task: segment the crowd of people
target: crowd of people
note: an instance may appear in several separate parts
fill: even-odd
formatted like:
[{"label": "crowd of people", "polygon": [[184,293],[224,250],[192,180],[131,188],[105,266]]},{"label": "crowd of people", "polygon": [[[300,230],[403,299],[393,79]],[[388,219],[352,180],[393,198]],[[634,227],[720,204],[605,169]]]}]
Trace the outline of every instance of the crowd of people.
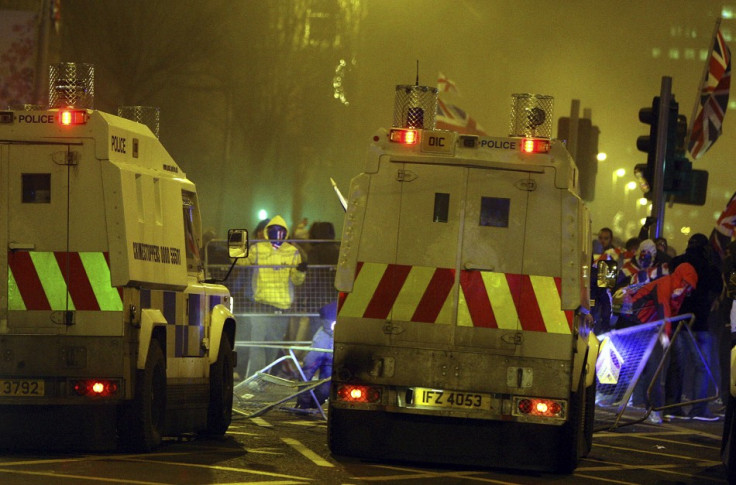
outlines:
[{"label": "crowd of people", "polygon": [[[647,418],[651,423],[662,424],[663,416],[657,408],[664,409],[664,419],[692,419],[710,421],[720,419],[713,409],[722,410],[723,402],[711,405],[706,398],[714,395],[714,382],[723,393],[729,389],[731,335],[736,335],[736,307],[734,303],[736,276],[734,261],[736,254],[736,242],[730,243],[722,260],[705,235],[699,233],[691,235],[684,253],[678,255],[669,247],[665,238],[650,239],[647,234],[651,220],[647,220],[638,237],[627,240],[623,248],[616,246],[613,231],[606,227],[601,229],[594,244],[591,278],[591,297],[593,301],[594,332],[601,337],[611,330],[664,321],[663,330],[643,370],[631,400],[632,405],[654,409]],[[673,338],[673,329],[668,318],[692,313],[690,328],[693,339],[682,333]],[[663,372],[655,372],[669,346]],[[654,379],[651,391],[647,396],[647,389]],[[678,403],[696,401],[686,406]]]}]

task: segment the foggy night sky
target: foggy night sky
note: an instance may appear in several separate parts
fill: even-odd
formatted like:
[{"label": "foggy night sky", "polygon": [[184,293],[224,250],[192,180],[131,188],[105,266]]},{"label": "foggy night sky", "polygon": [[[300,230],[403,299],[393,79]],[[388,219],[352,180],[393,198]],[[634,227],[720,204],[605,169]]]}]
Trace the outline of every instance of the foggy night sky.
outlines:
[{"label": "foggy night sky", "polygon": [[[375,129],[392,124],[394,85],[414,83],[418,59],[420,84],[435,86],[439,71],[455,82],[458,90],[457,104],[467,110],[491,136],[507,136],[511,94],[527,92],[555,96],[554,119],[569,115],[573,98],[592,111],[593,124],[600,128],[599,150],[609,157],[599,164],[594,201],[590,203],[594,231],[609,225],[621,241],[637,234],[647,208],[637,205],[641,190],[624,188],[633,178],[633,165],[646,162],[646,155],[636,150],[636,137],[648,134],[648,127],[638,121],[638,111],[659,94],[662,76],[672,76],[672,90],[680,104],[680,112],[690,119],[704,65],[699,52],[708,49],[716,20],[725,4],[714,1],[542,1],[441,0],[427,1],[361,0],[119,1],[74,0],[62,2],[62,32],[59,38],[60,61],[90,62],[96,66],[96,108],[114,113],[119,104],[161,106],[161,141],[199,189],[204,227],[214,227],[221,237],[228,227],[254,227],[261,207],[292,222],[302,219],[334,221],[339,238],[343,214],[328,180],[332,176],[346,195],[350,179],[362,170],[365,152]],[[736,114],[732,108],[726,113],[723,136],[693,167],[711,172],[705,207],[678,205],[666,209],[664,234],[679,253],[684,250],[688,236],[681,227],[709,235],[715,221],[736,188]],[[735,47],[736,20],[724,19],[721,28],[732,51]],[[339,73],[347,106],[334,97],[336,70],[341,59],[347,64]],[[612,173],[621,167],[627,171],[620,179]]]}]

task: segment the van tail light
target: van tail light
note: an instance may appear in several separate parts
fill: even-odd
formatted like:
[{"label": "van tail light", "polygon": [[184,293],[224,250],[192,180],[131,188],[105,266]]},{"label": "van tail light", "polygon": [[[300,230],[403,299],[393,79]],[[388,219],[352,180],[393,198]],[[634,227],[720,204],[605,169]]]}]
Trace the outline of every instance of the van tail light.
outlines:
[{"label": "van tail light", "polygon": [[381,388],[376,386],[354,385],[343,384],[338,386],[337,391],[337,397],[339,401],[354,403],[376,403],[381,401]]},{"label": "van tail light", "polygon": [[558,418],[565,418],[565,400],[558,400],[541,398],[521,397],[514,397],[514,405],[513,414],[519,416],[532,416]]},{"label": "van tail light", "polygon": [[71,382],[72,389],[78,396],[91,396],[108,397],[116,395],[120,387],[117,380],[101,379],[86,379]]}]

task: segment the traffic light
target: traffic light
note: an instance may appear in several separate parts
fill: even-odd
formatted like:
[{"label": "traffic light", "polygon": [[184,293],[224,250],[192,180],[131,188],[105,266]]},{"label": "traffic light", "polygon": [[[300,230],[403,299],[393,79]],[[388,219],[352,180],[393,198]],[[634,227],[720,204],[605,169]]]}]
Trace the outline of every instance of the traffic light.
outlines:
[{"label": "traffic light", "polygon": [[[653,190],[655,183],[656,152],[657,148],[659,126],[661,122],[667,124],[667,138],[665,146],[665,162],[663,182],[663,189],[666,193],[678,185],[675,174],[676,170],[674,164],[676,143],[679,139],[678,128],[678,118],[679,106],[672,96],[665,114],[666,119],[660,121],[660,97],[653,98],[651,107],[645,107],[639,110],[639,120],[643,123],[650,125],[649,135],[637,137],[637,149],[647,154],[647,165],[640,164],[635,167],[635,171],[640,179],[639,183],[643,190],[646,186]],[[682,135],[681,145],[684,146],[687,126],[685,121],[685,130]],[[652,198],[652,191],[644,191],[648,198]],[[672,168],[668,177],[667,165]]]},{"label": "traffic light", "polygon": [[675,124],[674,129],[668,131],[668,135],[667,152],[665,162],[663,177],[663,189],[665,193],[677,195],[683,194],[691,188],[692,170],[692,163],[687,159],[686,152],[687,124],[687,118],[683,115],[677,115],[675,119]]}]

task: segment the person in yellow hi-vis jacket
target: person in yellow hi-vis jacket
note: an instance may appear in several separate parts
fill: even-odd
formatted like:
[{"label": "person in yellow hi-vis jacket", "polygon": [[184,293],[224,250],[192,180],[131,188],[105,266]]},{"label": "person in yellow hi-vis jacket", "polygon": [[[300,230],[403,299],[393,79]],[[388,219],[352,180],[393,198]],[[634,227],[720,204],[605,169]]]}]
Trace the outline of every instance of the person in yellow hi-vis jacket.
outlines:
[{"label": "person in yellow hi-vis jacket", "polygon": [[[284,240],[288,237],[288,226],[283,218],[278,215],[272,218],[266,226],[265,233],[268,240],[255,243],[250,249],[248,257],[239,260],[239,264],[253,266],[253,299],[264,306],[263,311],[267,316],[251,318],[251,341],[279,341],[283,339],[288,327],[289,317],[282,314],[291,307],[293,299],[293,286],[303,284],[307,269],[307,262],[302,260],[301,255],[297,247]],[[249,352],[247,375],[251,375],[273,361],[276,355],[276,349],[252,347]]]}]

